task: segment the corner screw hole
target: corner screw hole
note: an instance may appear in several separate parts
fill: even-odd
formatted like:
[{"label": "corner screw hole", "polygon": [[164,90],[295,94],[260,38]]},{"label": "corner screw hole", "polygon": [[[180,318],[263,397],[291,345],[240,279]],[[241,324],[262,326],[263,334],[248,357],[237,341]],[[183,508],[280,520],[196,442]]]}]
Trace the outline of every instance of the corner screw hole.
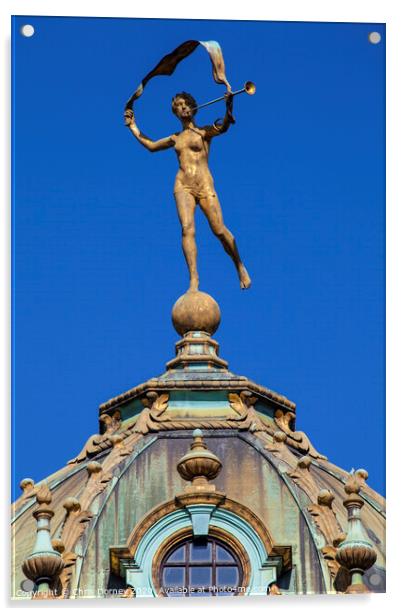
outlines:
[{"label": "corner screw hole", "polygon": [[368,36],[369,42],[373,44],[377,44],[380,43],[381,39],[381,36],[379,32],[373,31],[374,32],[370,32]]},{"label": "corner screw hole", "polygon": [[30,24],[26,24],[22,26],[20,31],[23,37],[28,37],[28,38],[33,36],[35,32],[35,31],[34,27]]}]

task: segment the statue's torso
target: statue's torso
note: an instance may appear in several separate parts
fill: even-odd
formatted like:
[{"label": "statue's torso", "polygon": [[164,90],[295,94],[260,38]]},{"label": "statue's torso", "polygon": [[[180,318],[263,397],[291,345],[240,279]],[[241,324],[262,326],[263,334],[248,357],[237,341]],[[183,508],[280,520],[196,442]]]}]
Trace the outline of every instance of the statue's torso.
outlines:
[{"label": "statue's torso", "polygon": [[174,191],[185,190],[192,192],[197,196],[202,189],[213,188],[213,179],[208,167],[209,141],[205,140],[203,130],[198,128],[192,128],[185,130],[174,136],[175,145],[174,146],[179,162],[179,170],[176,177]]}]

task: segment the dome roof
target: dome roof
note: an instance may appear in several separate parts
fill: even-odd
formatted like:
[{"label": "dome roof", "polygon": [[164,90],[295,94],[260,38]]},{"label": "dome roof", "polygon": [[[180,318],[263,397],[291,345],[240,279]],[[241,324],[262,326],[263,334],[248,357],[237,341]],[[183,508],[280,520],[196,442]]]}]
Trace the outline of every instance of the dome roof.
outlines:
[{"label": "dome roof", "polygon": [[[306,434],[295,430],[296,405],[284,396],[229,371],[226,362],[220,358],[218,345],[206,331],[190,331],[176,344],[176,357],[168,363],[166,372],[102,404],[99,412],[100,432],[88,438],[81,452],[61,469],[36,486],[30,481],[23,483],[23,493],[13,506],[14,595],[17,596],[25,577],[21,568],[23,561],[33,550],[37,525],[32,515],[35,508],[35,495],[40,485],[47,482],[52,498],[51,535],[55,549],[61,552],[65,564],[59,582],[67,596],[84,589],[87,596],[97,596],[97,589],[128,588],[123,574],[131,562],[138,561],[141,543],[163,514],[180,516],[180,512],[188,511],[194,528],[201,522],[194,511],[203,503],[209,506],[209,527],[227,529],[233,515],[254,530],[266,559],[276,563],[275,589],[281,593],[344,592],[350,583],[350,573],[336,558],[338,547],[348,533],[348,510],[344,503],[350,474],[330,462],[314,448]],[[366,484],[367,473],[362,469],[352,473],[362,524],[361,542],[367,541],[375,550],[376,562],[364,574],[364,583],[370,590],[384,592],[385,548],[385,500]],[[193,475],[177,472],[177,465],[190,450],[193,439],[203,440],[210,453],[205,457],[222,463],[219,474],[209,471],[214,487],[206,489],[186,482]]]}]

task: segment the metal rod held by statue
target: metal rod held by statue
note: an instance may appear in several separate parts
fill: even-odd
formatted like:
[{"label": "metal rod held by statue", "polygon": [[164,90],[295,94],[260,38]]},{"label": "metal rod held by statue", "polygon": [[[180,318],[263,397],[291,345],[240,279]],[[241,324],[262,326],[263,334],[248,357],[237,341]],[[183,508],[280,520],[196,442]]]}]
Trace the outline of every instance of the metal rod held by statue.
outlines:
[{"label": "metal rod held by statue", "polygon": [[[256,87],[254,83],[250,81],[247,81],[242,89],[236,91],[231,94],[234,96],[245,92],[250,95],[254,95],[256,91]],[[193,108],[193,111],[198,110],[204,107],[208,106],[217,102],[225,99],[225,95],[220,97],[203,104],[199,105],[198,106]]]}]

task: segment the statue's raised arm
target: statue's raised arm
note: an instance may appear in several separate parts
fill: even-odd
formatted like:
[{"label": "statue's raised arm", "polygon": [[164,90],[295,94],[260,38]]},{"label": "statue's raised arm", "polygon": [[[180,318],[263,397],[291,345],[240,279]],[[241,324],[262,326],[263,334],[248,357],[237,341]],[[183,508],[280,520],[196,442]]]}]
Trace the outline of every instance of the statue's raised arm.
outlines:
[{"label": "statue's raised arm", "polygon": [[174,145],[174,140],[170,137],[163,138],[155,141],[151,139],[142,133],[136,123],[133,110],[127,108],[124,113],[124,118],[125,124],[140,143],[147,149],[152,152],[168,149]]}]

